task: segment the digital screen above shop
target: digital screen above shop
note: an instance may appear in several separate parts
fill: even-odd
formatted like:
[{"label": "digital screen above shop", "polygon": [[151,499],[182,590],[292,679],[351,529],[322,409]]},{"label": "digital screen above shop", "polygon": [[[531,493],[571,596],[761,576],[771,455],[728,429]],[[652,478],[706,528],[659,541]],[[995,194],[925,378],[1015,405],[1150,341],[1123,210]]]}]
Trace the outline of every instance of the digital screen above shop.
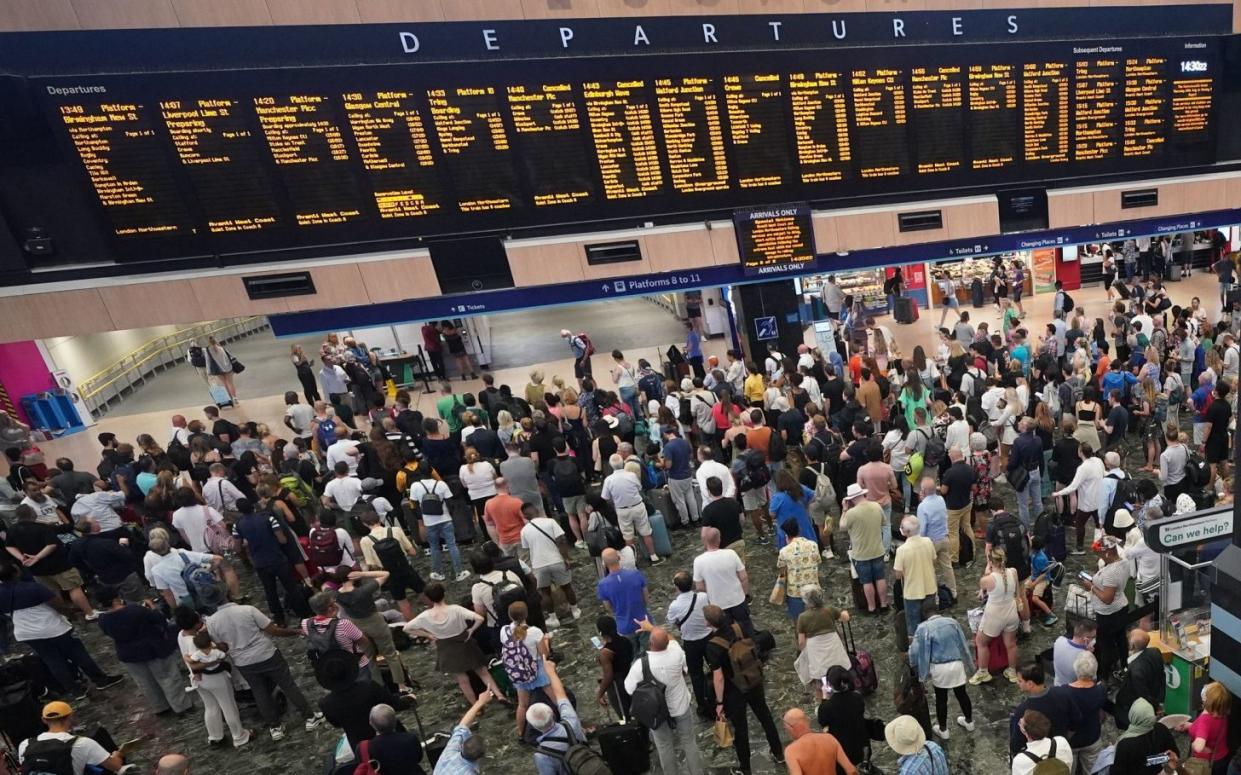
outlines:
[{"label": "digital screen above shop", "polygon": [[172,257],[479,232],[762,207],[778,202],[843,203],[852,198],[1194,166],[1215,162],[1219,64],[1218,38],[1062,42],[574,59],[571,64],[547,60],[41,78],[30,81],[68,164],[74,168],[117,257]]},{"label": "digital screen above shop", "polygon": [[746,275],[760,275],[801,270],[815,260],[815,249],[811,209],[807,203],[738,211],[734,213],[734,226],[743,268]]}]

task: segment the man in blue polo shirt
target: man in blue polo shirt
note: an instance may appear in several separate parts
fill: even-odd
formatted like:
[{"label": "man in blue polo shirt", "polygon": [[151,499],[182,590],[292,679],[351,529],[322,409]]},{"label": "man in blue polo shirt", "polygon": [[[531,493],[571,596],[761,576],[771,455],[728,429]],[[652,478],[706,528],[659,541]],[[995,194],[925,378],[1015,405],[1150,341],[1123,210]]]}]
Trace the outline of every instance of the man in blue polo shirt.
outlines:
[{"label": "man in blue polo shirt", "polygon": [[637,623],[648,618],[649,593],[645,579],[637,569],[621,568],[619,552],[608,547],[601,555],[607,574],[597,585],[597,595],[608,614],[614,616],[617,622],[617,632],[630,640],[635,646],[635,659],[645,648],[645,633],[640,632]]}]

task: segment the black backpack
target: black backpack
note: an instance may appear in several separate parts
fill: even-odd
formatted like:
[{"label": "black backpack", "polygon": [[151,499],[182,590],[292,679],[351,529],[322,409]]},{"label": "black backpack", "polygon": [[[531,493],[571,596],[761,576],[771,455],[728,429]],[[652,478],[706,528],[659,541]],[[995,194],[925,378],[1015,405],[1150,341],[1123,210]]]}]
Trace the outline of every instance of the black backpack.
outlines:
[{"label": "black backpack", "polygon": [[1116,485],[1112,500],[1106,509],[1103,524],[1105,530],[1113,526],[1116,511],[1121,508],[1129,508],[1128,504],[1132,502],[1136,493],[1136,482],[1130,477],[1121,478],[1108,476],[1116,480]]},{"label": "black backpack", "polygon": [[1074,301],[1070,294],[1062,291],[1062,304],[1061,308],[1066,314],[1072,311],[1075,307]]},{"label": "black backpack", "polygon": [[683,395],[679,398],[678,405],[678,422],[687,426],[691,426],[694,422],[694,418],[691,405],[691,400],[687,395]]},{"label": "black backpack", "polygon": [[20,771],[22,775],[74,775],[74,768],[72,760],[72,751],[77,738],[73,737],[68,740],[51,739],[43,740],[32,738],[27,743]]},{"label": "black backpack", "polygon": [[502,571],[501,580],[495,583],[479,580],[491,589],[493,601],[493,613],[497,626],[503,627],[511,623],[508,613],[509,606],[515,602],[527,603],[526,588],[519,578],[516,582],[509,577],[509,571]]},{"label": "black backpack", "polygon": [[649,654],[644,654],[641,659],[642,669],[642,677],[631,694],[631,709],[633,717],[648,730],[656,730],[671,719],[666,697],[666,686],[652,675],[649,665]]},{"label": "black backpack", "polygon": [[192,465],[190,452],[188,448],[180,439],[177,435],[174,435],[168,445],[166,451],[169,459],[180,471],[186,471],[190,469]]},{"label": "black backpack", "polygon": [[347,655],[356,663],[357,657],[341,647],[336,639],[336,634],[340,619],[333,616],[322,630],[318,628],[313,619],[306,620],[307,654],[313,664],[318,665],[326,659],[336,659],[336,656],[329,656],[333,652],[340,652]]},{"label": "black backpack", "polygon": [[556,488],[562,497],[580,496],[585,494],[585,487],[578,467],[574,459],[566,456],[556,456],[551,465],[551,475]]},{"label": "black backpack", "polygon": [[420,513],[423,517],[430,516],[441,516],[445,514],[445,506],[443,497],[435,492],[433,488],[427,488],[422,480],[416,483],[423,491],[420,497],[414,498],[414,494],[411,486],[411,499],[415,499],[419,506]]},{"label": "black backpack", "polygon": [[995,544],[1005,549],[1007,566],[1018,570],[1019,575],[1028,575],[1030,566],[1026,536],[1024,528],[1018,518],[1010,514],[1006,514],[993,523],[996,539]]},{"label": "black backpack", "polygon": [[376,540],[371,534],[367,536],[372,542],[374,551],[384,569],[394,576],[410,577],[413,572],[406,554],[399,541],[393,537],[393,529],[388,527],[384,538]]},{"label": "black backpack", "polygon": [[545,741],[568,743],[567,749],[562,751],[541,745],[537,747],[536,751],[560,761],[564,772],[568,775],[611,775],[612,770],[600,753],[583,741],[579,741],[569,726],[562,722],[557,725],[566,733],[564,737],[556,736],[546,737]]},{"label": "black backpack", "polygon": [[946,447],[944,439],[935,433],[927,434],[923,429],[915,429],[920,433],[927,437],[927,441],[923,453],[924,465],[928,467],[936,467],[946,458]]}]

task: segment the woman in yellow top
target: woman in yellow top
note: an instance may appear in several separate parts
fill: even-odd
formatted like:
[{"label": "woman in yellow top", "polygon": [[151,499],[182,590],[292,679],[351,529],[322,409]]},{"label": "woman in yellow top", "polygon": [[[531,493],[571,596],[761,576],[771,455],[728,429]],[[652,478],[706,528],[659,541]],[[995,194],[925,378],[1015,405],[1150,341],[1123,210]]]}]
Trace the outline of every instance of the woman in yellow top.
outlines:
[{"label": "woman in yellow top", "polygon": [[751,362],[746,365],[749,373],[744,382],[743,387],[744,397],[749,407],[762,407],[766,385],[763,371],[757,364]]}]

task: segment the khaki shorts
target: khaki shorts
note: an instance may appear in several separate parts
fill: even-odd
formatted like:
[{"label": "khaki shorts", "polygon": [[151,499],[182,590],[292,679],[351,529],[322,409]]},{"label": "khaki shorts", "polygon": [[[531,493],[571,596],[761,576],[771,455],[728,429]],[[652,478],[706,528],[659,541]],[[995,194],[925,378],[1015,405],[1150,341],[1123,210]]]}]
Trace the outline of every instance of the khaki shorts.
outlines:
[{"label": "khaki shorts", "polygon": [[570,584],[572,580],[572,575],[568,568],[563,564],[559,564],[532,569],[536,579],[536,584],[539,589],[544,589],[553,586],[565,586]]},{"label": "khaki shorts", "polygon": [[570,516],[575,516],[586,512],[586,495],[580,495],[578,496],[562,496],[562,500],[565,513]]},{"label": "khaki shorts", "polygon": [[54,592],[65,591],[69,591],[81,587],[83,582],[80,572],[76,568],[72,568],[64,572],[48,576],[36,576],[36,581]]},{"label": "khaki shorts", "polygon": [[640,536],[648,536],[652,534],[652,530],[646,508],[644,504],[640,503],[634,506],[626,508],[617,508],[618,524],[624,539],[628,542],[634,539],[635,533]]},{"label": "khaki shorts", "polygon": [[1031,587],[1027,582],[1027,587],[1030,587],[1033,598],[1042,598],[1048,586],[1048,582],[1046,579],[1042,579]]},{"label": "khaki shorts", "polygon": [[767,502],[766,490],[764,487],[747,490],[742,493],[742,506],[744,511],[748,512],[764,508]]}]

